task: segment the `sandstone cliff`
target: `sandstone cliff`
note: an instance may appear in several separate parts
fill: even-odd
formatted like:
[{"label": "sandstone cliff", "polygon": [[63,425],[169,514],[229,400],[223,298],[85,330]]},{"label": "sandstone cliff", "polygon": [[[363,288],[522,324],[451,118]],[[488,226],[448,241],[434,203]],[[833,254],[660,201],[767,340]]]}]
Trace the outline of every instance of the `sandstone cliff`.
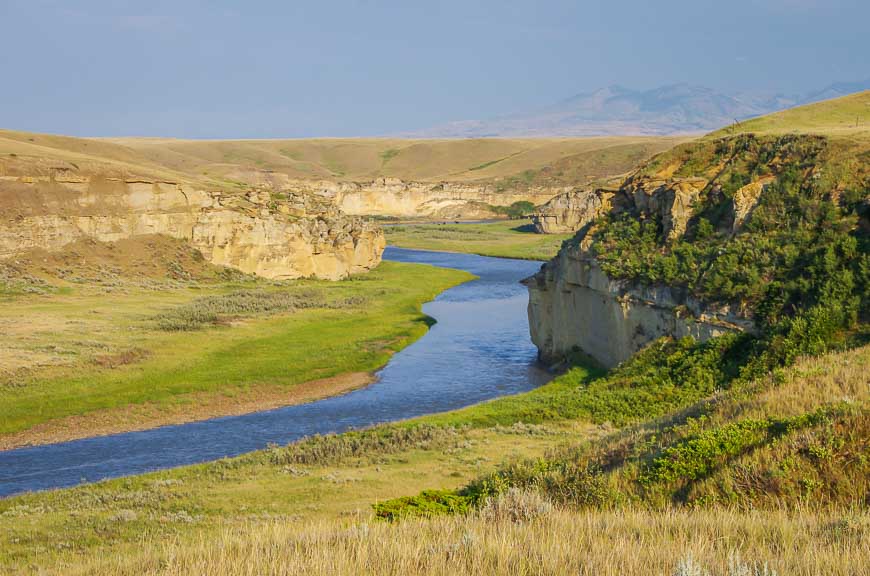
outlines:
[{"label": "sandstone cliff", "polygon": [[571,246],[562,249],[554,260],[542,266],[541,271],[525,281],[530,295],[528,311],[531,336],[538,349],[541,360],[551,364],[557,362],[573,349],[581,350],[609,368],[629,358],[648,343],[663,336],[683,337],[691,336],[700,341],[725,333],[753,329],[752,320],[725,307],[708,307],[682,290],[665,286],[646,286],[609,278],[590,254],[578,246]]},{"label": "sandstone cliff", "polygon": [[560,234],[576,232],[588,225],[601,214],[609,210],[614,191],[599,188],[595,189],[573,190],[559,194],[542,206],[532,217],[533,224],[537,233],[546,234]]},{"label": "sandstone cliff", "polygon": [[394,178],[379,178],[375,180],[360,182],[285,180],[281,185],[289,189],[313,193],[332,200],[344,213],[355,215],[374,215],[407,218],[474,219],[497,216],[488,206],[507,206],[519,201],[528,201],[534,204],[541,204],[571,188],[562,186],[544,186],[512,191],[498,189],[495,184],[448,182],[431,183],[407,181]]},{"label": "sandstone cliff", "polygon": [[[564,194],[551,201],[535,218],[541,232],[579,230],[572,242],[564,246],[558,256],[525,282],[530,290],[529,317],[531,334],[543,360],[555,363],[576,347],[607,366],[615,366],[657,338],[690,336],[701,341],[729,332],[757,330],[754,305],[769,298],[766,287],[794,257],[769,254],[783,244],[773,237],[781,233],[785,242],[813,237],[808,231],[792,238],[785,227],[811,226],[803,210],[816,205],[820,213],[839,214],[848,224],[854,207],[836,205],[839,189],[850,189],[856,182],[820,178],[825,173],[854,179],[854,172],[842,171],[841,151],[817,136],[790,136],[760,138],[749,135],[682,145],[649,161],[614,190],[585,190]],[[747,230],[747,225],[767,197],[763,220]],[[787,208],[799,194],[805,195],[804,204]],[[783,286],[792,272],[783,272]],[[792,209],[793,219],[784,220]]]},{"label": "sandstone cliff", "polygon": [[111,241],[147,234],[161,234],[188,241],[212,262],[270,278],[314,277],[336,279],[368,270],[379,263],[385,243],[383,233],[377,226],[343,214],[328,202],[306,194],[253,189],[241,192],[209,191],[195,184],[107,174],[84,175],[66,167],[59,169],[36,171],[36,175],[5,175],[0,178],[0,259],[31,248],[58,249],[71,242],[84,238]]}]

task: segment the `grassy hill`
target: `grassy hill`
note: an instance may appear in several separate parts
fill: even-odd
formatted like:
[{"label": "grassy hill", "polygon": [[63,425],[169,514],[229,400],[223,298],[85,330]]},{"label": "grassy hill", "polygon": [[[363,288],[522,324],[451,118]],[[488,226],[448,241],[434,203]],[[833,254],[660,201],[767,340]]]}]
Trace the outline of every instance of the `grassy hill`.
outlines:
[{"label": "grassy hill", "polygon": [[732,135],[737,133],[780,134],[794,132],[808,134],[818,134],[839,137],[857,136],[863,139],[870,137],[870,90],[834,99],[797,107],[745,121],[714,132],[705,138],[711,139]]},{"label": "grassy hill", "polygon": [[417,181],[467,181],[472,182],[503,181],[505,186],[519,187],[534,184],[581,184],[627,172],[645,159],[679,142],[679,138],[617,137],[611,138],[431,140],[374,139],[247,140],[222,141],[140,138],[87,139],[0,130],[0,174],[14,175],[34,165],[49,171],[53,162],[70,164],[86,171],[125,171],[133,175],[225,185],[240,182],[255,182],[276,174],[290,179],[363,180],[388,177]]}]

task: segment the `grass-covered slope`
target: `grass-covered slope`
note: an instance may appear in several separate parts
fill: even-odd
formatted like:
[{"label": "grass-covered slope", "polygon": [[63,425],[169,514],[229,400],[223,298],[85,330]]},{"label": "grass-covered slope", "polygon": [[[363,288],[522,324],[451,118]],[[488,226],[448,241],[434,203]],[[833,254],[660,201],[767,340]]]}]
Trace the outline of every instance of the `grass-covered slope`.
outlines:
[{"label": "grass-covered slope", "polygon": [[[561,573],[568,565],[627,574],[670,573],[689,557],[722,575],[730,557],[739,554],[748,565],[767,562],[779,573],[851,574],[866,557],[870,520],[862,509],[868,473],[866,426],[870,348],[801,359],[795,366],[701,401],[682,400],[683,409],[657,408],[660,417],[647,422],[642,409],[656,405],[656,395],[621,404],[610,401],[636,388],[626,378],[602,378],[579,366],[538,390],[445,414],[339,435],[328,435],[227,460],[68,489],[14,497],[0,502],[0,569],[14,575],[42,569],[46,574],[230,574],[245,570],[267,574],[294,573],[450,574],[478,568],[488,574]],[[414,512],[429,516],[452,509],[465,513],[441,520],[377,523],[370,518],[370,503],[381,501],[377,511],[386,517]],[[702,511],[676,506],[685,503],[708,506],[715,502],[736,504]],[[389,501],[390,497],[427,490],[424,497]],[[659,359],[646,358],[632,369],[656,368]],[[632,554],[603,552],[604,546],[627,550]],[[617,430],[609,421],[635,423]],[[677,466],[693,472],[670,475]]]},{"label": "grass-covered slope", "polygon": [[228,141],[194,141],[151,139],[125,139],[112,141],[134,150],[151,161],[181,171],[239,178],[245,170],[269,170],[299,179],[366,180],[382,177],[399,178],[408,181],[483,181],[508,178],[513,186],[536,184],[556,185],[566,182],[586,182],[627,172],[645,159],[679,141],[673,138],[618,137],[614,138],[539,139],[471,139],[449,140],[363,139],[258,140]]},{"label": "grass-covered slope", "polygon": [[0,176],[15,176],[23,171],[31,175],[36,167],[48,172],[66,167],[85,173],[113,173],[175,181],[194,181],[204,185],[230,187],[262,183],[279,177],[295,180],[343,180],[366,181],[385,176],[409,181],[497,182],[502,189],[521,189],[531,186],[580,185],[628,172],[644,160],[684,139],[668,137],[622,137],[555,139],[473,139],[451,140],[361,139],[259,140],[184,140],[149,138],[98,139],[69,137],[0,130]]},{"label": "grass-covered slope", "polygon": [[472,224],[408,224],[383,227],[388,244],[405,248],[471,253],[489,256],[535,260],[548,260],[556,255],[563,241],[568,239],[570,235],[542,235],[536,234],[528,219]]},{"label": "grass-covered slope", "polygon": [[741,132],[746,133],[766,134],[805,133],[866,139],[870,130],[870,91],[864,91],[838,98],[789,109],[742,122],[712,133],[708,138],[716,138]]},{"label": "grass-covered slope", "polygon": [[210,265],[182,242],[160,237],[145,237],[112,244],[84,241],[52,255],[38,250],[0,266],[0,326],[5,338],[0,355],[0,449],[33,442],[48,442],[274,407],[330,395],[368,383],[367,373],[386,363],[392,353],[424,334],[430,320],[421,313],[420,306],[446,288],[471,278],[468,273],[425,266],[385,262],[367,275],[336,282],[311,280],[268,281]]},{"label": "grass-covered slope", "polygon": [[[660,339],[603,378],[579,387],[561,403],[569,418],[634,427],[605,440],[539,459],[510,466],[455,493],[431,493],[378,504],[378,514],[387,518],[467,509],[514,488],[542,490],[551,500],[574,506],[652,506],[729,504],[738,506],[867,505],[868,454],[866,350],[829,357],[821,377],[807,379],[801,371],[782,372],[800,356],[848,349],[867,340],[870,309],[870,164],[864,134],[857,138],[814,134],[762,135],[743,133],[707,138],[679,146],[652,159],[622,184],[606,212],[564,248],[577,257],[595,259],[610,277],[648,288],[665,286],[713,306],[727,308],[755,321],[755,331],[728,334],[706,341]],[[838,103],[851,110],[854,97],[821,106],[831,116]],[[797,110],[794,117],[806,118],[806,111]]]}]

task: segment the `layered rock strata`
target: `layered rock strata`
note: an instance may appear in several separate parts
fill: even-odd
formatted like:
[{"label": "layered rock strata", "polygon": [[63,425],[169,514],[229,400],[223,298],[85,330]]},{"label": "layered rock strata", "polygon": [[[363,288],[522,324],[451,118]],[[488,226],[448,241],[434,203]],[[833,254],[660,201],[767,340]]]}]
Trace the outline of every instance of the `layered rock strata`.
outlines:
[{"label": "layered rock strata", "polygon": [[600,268],[594,258],[577,246],[565,247],[555,259],[543,266],[540,272],[526,280],[530,296],[528,311],[531,336],[538,349],[541,360],[547,363],[558,363],[570,350],[579,349],[607,367],[612,367],[627,359],[650,342],[663,336],[681,337],[691,336],[700,341],[726,333],[753,329],[753,321],[725,307],[715,308],[706,306],[681,290],[665,286],[643,286],[609,278]]},{"label": "layered rock strata", "polygon": [[[648,286],[608,277],[596,260],[593,246],[597,219],[608,214],[615,215],[627,211],[632,217],[660,222],[663,236],[670,242],[684,235],[696,203],[708,184],[704,178],[669,178],[638,176],[629,179],[616,191],[594,190],[570,193],[553,200],[549,206],[548,219],[539,217],[536,224],[549,231],[580,229],[573,242],[564,246],[555,259],[543,265],[538,273],[525,281],[531,295],[528,310],[531,335],[542,360],[549,363],[558,362],[574,349],[579,349],[609,368],[629,358],[648,343],[663,336],[680,337],[691,336],[700,341],[729,332],[753,330],[755,325],[748,313],[725,306],[712,306],[694,298],[683,289],[666,286]],[[742,225],[757,203],[767,179],[743,187],[735,194],[728,219],[735,230]]]},{"label": "layered rock strata", "polygon": [[369,182],[297,181],[290,180],[282,184],[285,188],[313,193],[331,199],[343,212],[353,215],[375,215],[405,218],[454,218],[458,219],[479,218],[494,214],[486,208],[492,206],[506,206],[519,201],[529,201],[536,205],[545,203],[558,194],[570,190],[570,187],[532,187],[521,190],[500,190],[497,185],[450,182],[429,183],[404,181],[396,178],[380,178]]},{"label": "layered rock strata", "polygon": [[190,184],[136,178],[89,176],[61,172],[43,176],[0,176],[0,259],[31,248],[58,249],[71,242],[87,237],[103,241],[112,241],[144,234],[162,234],[189,241],[211,262],[269,278],[282,279],[304,277],[335,279],[371,269],[379,263],[385,243],[383,233],[378,226],[343,214],[330,202],[307,194],[261,190],[233,193],[205,190]]},{"label": "layered rock strata", "polygon": [[555,234],[574,233],[588,225],[601,214],[610,209],[610,201],[615,192],[610,190],[602,189],[585,189],[565,192],[553,198],[541,207],[532,217],[533,224],[537,233],[546,234]]}]

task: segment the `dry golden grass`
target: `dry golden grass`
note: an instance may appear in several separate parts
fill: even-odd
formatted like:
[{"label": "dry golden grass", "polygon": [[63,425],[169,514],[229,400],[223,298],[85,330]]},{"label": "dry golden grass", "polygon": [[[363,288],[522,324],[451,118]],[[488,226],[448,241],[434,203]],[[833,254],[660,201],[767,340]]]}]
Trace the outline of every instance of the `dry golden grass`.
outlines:
[{"label": "dry golden grass", "polygon": [[594,154],[611,149],[620,151],[614,158],[606,158],[598,163],[612,163],[617,168],[606,173],[613,176],[626,169],[619,161],[625,156],[637,162],[670,147],[685,138],[619,137],[596,138],[415,140],[399,139],[226,140],[220,141],[153,139],[124,139],[106,140],[136,151],[151,162],[176,170],[196,174],[206,173],[242,180],[250,179],[252,171],[267,169],[296,179],[366,180],[384,176],[423,181],[479,181],[521,174],[526,171],[542,169],[570,157]]},{"label": "dry golden grass", "polygon": [[785,575],[865,575],[870,557],[870,519],[865,512],[840,511],[823,514],[772,512],[740,513],[726,510],[610,511],[575,511],[555,510],[523,523],[477,516],[410,521],[396,524],[339,521],[258,523],[224,530],[218,537],[206,536],[193,543],[164,545],[159,553],[100,557],[66,574],[209,576],[238,575],[447,575],[466,574],[507,575],[618,575],[623,576],[661,574],[701,575],[687,569],[689,565],[700,566],[712,575],[747,576],[763,573]]},{"label": "dry golden grass", "polygon": [[560,139],[472,139],[450,140],[366,139],[256,140],[185,140],[154,138],[92,139],[0,130],[0,176],[46,175],[61,168],[83,174],[107,174],[120,177],[141,177],[225,187],[270,183],[281,188],[291,180],[370,180],[381,177],[392,177],[415,181],[494,181],[508,179],[507,187],[523,186],[532,183],[582,183],[623,173],[656,153],[667,149],[686,138],[664,137],[608,137]]},{"label": "dry golden grass", "polygon": [[870,130],[870,89],[862,92],[789,109],[746,121],[711,133],[711,137],[721,137],[737,132],[750,132],[762,134],[780,134],[794,132],[808,134],[820,134],[836,137],[860,135],[866,138]]}]

